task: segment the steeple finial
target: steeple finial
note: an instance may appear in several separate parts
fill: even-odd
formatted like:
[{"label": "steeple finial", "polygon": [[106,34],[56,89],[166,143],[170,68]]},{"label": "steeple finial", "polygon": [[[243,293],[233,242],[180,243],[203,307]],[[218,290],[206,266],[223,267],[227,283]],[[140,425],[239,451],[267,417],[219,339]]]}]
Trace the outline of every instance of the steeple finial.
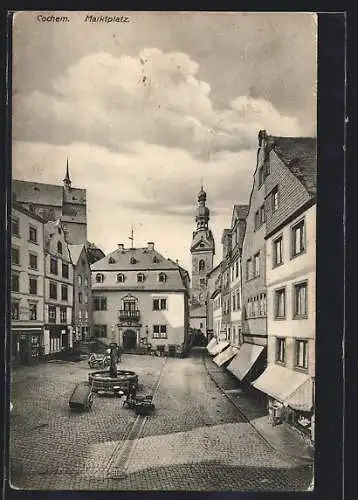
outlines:
[{"label": "steeple finial", "polygon": [[66,170],[66,174],[64,180],[63,178],[63,182],[65,186],[66,187],[71,187],[71,182],[69,174],[69,160],[67,156]]}]

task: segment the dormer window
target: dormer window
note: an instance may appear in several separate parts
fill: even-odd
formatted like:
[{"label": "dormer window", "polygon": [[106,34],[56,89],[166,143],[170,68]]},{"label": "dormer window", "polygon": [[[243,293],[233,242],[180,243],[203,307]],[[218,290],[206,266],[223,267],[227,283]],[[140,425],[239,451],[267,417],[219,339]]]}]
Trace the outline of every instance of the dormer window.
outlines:
[{"label": "dormer window", "polygon": [[125,281],[125,277],[123,273],[119,273],[118,275],[117,273],[117,282],[119,283],[123,283]]},{"label": "dormer window", "polygon": [[138,261],[134,258],[136,257],[131,257],[130,259],[130,263],[133,264],[134,264]]},{"label": "dormer window", "polygon": [[60,254],[62,254],[63,249],[62,248],[62,243],[59,241],[57,244],[57,252]]},{"label": "dormer window", "polygon": [[97,273],[96,276],[96,282],[99,283],[103,283],[104,279],[104,275],[100,273]]},{"label": "dormer window", "polygon": [[167,278],[167,277],[166,273],[159,273],[159,282],[166,282]]},{"label": "dormer window", "polygon": [[137,282],[141,283],[144,282],[145,278],[144,274],[142,273],[138,273],[137,276]]},{"label": "dormer window", "polygon": [[153,259],[153,263],[158,263],[159,261],[159,260],[156,255],[155,257],[154,255]]},{"label": "dormer window", "polygon": [[115,259],[112,257],[111,256],[108,260],[109,265],[110,264],[114,264],[115,263]]}]

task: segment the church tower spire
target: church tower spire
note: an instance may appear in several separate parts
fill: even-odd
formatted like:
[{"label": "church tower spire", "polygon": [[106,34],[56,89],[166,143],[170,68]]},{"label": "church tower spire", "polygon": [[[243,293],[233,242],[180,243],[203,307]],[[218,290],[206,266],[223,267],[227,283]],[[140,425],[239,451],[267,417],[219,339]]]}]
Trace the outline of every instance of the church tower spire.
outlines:
[{"label": "church tower spire", "polygon": [[63,178],[64,187],[68,189],[69,188],[71,187],[71,182],[69,174],[69,163],[68,158],[67,156],[66,173],[64,180]]},{"label": "church tower spire", "polygon": [[198,204],[195,217],[196,229],[193,233],[192,241],[190,250],[192,258],[191,302],[190,307],[190,327],[201,330],[205,334],[206,332],[206,311],[207,289],[207,275],[213,268],[213,259],[215,252],[215,244],[213,235],[209,227],[210,212],[206,204],[207,195],[203,187],[202,181],[201,186],[198,196]]}]

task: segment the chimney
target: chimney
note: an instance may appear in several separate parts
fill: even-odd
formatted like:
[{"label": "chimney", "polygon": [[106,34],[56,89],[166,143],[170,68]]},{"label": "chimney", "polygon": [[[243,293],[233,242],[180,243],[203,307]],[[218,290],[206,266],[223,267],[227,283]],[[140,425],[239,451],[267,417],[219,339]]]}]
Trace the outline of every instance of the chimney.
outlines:
[{"label": "chimney", "polygon": [[119,245],[118,243],[118,249],[122,252],[124,252],[124,244],[120,243]]},{"label": "chimney", "polygon": [[154,249],[154,242],[148,242],[147,245],[149,251],[153,251]]}]

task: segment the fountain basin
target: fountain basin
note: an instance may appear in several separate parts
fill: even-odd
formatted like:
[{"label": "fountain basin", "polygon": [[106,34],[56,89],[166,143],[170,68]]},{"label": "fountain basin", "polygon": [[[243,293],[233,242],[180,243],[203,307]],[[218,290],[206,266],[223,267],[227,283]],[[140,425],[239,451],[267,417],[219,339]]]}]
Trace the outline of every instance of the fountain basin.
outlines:
[{"label": "fountain basin", "polygon": [[111,378],[109,370],[100,370],[102,371],[91,372],[88,377],[89,383],[91,387],[93,392],[106,392],[115,393],[119,391],[125,392],[129,387],[133,385],[138,386],[138,376],[135,372],[126,370],[117,370],[117,375]]}]

